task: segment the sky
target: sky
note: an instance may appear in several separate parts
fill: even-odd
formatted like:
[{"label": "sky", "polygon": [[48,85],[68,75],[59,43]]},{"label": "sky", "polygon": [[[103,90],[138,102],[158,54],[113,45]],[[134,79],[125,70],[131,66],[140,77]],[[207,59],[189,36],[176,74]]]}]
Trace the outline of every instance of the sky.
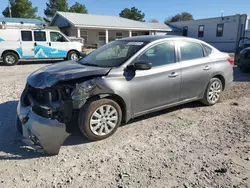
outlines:
[{"label": "sky", "polygon": [[[229,15],[240,14],[250,14],[250,0],[78,0],[78,2],[86,5],[88,10],[89,14],[110,15],[115,16],[119,16],[119,14],[124,8],[128,8],[135,7],[139,9],[145,13],[145,20],[147,21],[154,18],[162,22],[167,18],[172,16],[178,13],[185,12],[191,13],[194,17],[196,19],[215,17],[221,16],[221,11],[224,11],[225,16]],[[46,7],[46,3],[49,0],[31,0],[34,6],[38,6],[38,15],[43,17],[44,15],[43,11]],[[8,5],[8,0],[1,0],[0,9],[0,15],[4,8]],[[68,0],[69,7],[77,1],[77,0]]]}]

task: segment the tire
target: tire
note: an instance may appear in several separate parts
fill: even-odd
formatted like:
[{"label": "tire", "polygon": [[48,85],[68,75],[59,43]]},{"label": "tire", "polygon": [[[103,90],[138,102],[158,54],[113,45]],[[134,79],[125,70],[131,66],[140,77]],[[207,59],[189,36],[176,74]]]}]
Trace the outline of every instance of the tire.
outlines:
[{"label": "tire", "polygon": [[[120,107],[115,101],[108,99],[101,99],[93,101],[92,101],[84,105],[81,109],[78,117],[79,127],[82,133],[89,139],[93,141],[96,141],[104,139],[109,137],[116,132],[117,128],[120,126],[122,118],[122,112]],[[109,116],[106,111],[107,110],[110,109],[109,112]],[[103,109],[103,113],[101,113],[101,108]]]},{"label": "tire", "polygon": [[[212,78],[209,83],[206,89],[203,99],[200,101],[204,104],[208,106],[211,106],[215,104],[219,101],[220,95],[223,90],[223,86],[221,80],[217,78]],[[212,97],[213,95],[214,97],[214,98]],[[212,91],[212,95],[211,93]]]},{"label": "tire", "polygon": [[75,61],[79,60],[79,53],[76,51],[72,51],[70,52],[69,52],[67,56],[67,60],[71,60]]},{"label": "tire", "polygon": [[7,52],[3,54],[3,63],[8,66],[13,66],[17,64],[18,64],[19,60],[19,57],[13,52]]}]

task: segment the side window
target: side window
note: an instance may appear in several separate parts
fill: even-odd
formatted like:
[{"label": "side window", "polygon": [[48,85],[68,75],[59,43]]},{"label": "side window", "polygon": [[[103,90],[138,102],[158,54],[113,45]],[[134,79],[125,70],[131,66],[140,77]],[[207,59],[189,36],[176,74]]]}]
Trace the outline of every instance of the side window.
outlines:
[{"label": "side window", "polygon": [[208,46],[204,44],[202,44],[204,49],[205,49],[205,51],[208,57],[212,52],[214,50]]},{"label": "side window", "polygon": [[181,42],[179,43],[181,59],[183,61],[189,60],[196,59],[204,57],[204,53],[201,45],[197,43],[193,42]]},{"label": "side window", "polygon": [[224,24],[218,24],[217,27],[217,31],[216,36],[218,37],[222,37],[223,36]]},{"label": "side window", "polygon": [[184,26],[183,29],[183,36],[188,36],[188,26]]},{"label": "side window", "polygon": [[50,32],[50,41],[53,42],[68,42],[66,38],[61,34],[58,32]]},{"label": "side window", "polygon": [[200,25],[198,29],[198,37],[202,38],[203,36],[204,38],[204,25]]},{"label": "side window", "polygon": [[46,32],[42,31],[34,31],[34,40],[37,41],[46,41]]},{"label": "side window", "polygon": [[175,53],[175,45],[173,41],[169,41],[169,42],[162,43],[152,47],[153,48],[148,49],[145,53],[138,58],[138,60],[142,60],[147,61],[151,63],[153,67],[165,65],[169,64],[174,63],[176,62]]},{"label": "side window", "polygon": [[33,41],[32,34],[32,32],[30,31],[21,31],[22,42],[23,41]]}]

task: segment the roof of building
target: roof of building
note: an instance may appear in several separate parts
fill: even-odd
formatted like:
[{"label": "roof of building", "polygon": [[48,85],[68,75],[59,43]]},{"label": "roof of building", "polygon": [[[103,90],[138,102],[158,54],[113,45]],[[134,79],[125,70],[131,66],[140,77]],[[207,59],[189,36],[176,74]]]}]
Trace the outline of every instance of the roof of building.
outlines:
[{"label": "roof of building", "polygon": [[134,29],[142,30],[163,31],[171,31],[176,30],[164,24],[156,23],[150,23],[137,21],[129,19],[116,16],[97,15],[85,14],[78,13],[62,12],[57,12],[57,13],[51,21],[52,25],[55,21],[57,15],[58,15],[64,18],[73,25],[77,27],[92,28],[103,28],[110,29],[108,28],[115,29]]},{"label": "roof of building", "polygon": [[21,23],[21,22],[30,24],[34,24],[39,25],[44,24],[44,22],[40,20],[36,19],[19,18],[14,18],[4,17],[0,17],[0,22],[4,22],[3,21],[7,23]]}]

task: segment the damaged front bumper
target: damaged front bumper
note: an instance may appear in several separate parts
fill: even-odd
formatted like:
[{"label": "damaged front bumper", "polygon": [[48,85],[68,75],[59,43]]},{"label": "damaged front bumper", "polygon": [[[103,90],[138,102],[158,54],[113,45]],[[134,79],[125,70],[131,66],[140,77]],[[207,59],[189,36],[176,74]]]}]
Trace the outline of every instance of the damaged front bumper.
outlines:
[{"label": "damaged front bumper", "polygon": [[19,101],[17,112],[18,117],[17,117],[20,121],[17,120],[17,128],[21,134],[22,134],[24,143],[28,144],[36,150],[41,149],[47,154],[54,155],[58,154],[61,146],[65,140],[70,134],[66,132],[66,125],[63,123],[61,123],[54,119],[47,119],[38,115],[33,112],[31,107],[29,106],[22,106],[21,102]]}]

